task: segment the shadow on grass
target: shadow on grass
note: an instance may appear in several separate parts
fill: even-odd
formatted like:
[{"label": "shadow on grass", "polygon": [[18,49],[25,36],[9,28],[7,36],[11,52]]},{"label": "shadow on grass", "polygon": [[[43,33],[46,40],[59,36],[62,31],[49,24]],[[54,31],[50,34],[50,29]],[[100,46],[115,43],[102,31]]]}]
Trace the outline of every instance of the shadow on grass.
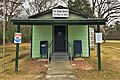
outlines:
[{"label": "shadow on grass", "polygon": [[[24,58],[25,57],[26,57],[31,54],[25,53],[27,54],[23,54],[19,56],[19,60]],[[4,64],[8,64],[11,63],[15,61],[15,58],[13,58],[13,59],[9,61],[6,63]]]},{"label": "shadow on grass", "polygon": [[[11,54],[7,54],[7,55],[4,56],[6,57],[11,56],[9,55]],[[3,57],[0,57],[1,60]]]}]

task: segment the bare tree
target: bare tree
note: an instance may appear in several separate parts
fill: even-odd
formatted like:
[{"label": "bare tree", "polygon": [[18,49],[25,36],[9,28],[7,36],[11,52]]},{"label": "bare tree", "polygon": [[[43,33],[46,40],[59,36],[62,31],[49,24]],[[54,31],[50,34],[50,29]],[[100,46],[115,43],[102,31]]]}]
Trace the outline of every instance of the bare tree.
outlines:
[{"label": "bare tree", "polygon": [[[2,2],[0,2],[0,19],[3,23],[3,17],[4,19],[3,14],[3,10],[2,12],[3,6],[5,9],[5,17],[6,15],[5,20],[5,24],[6,38],[6,43],[7,41],[10,37],[9,38],[9,33],[12,32],[13,27],[12,27],[10,22],[11,18],[18,16],[16,17],[20,16],[18,15],[20,12],[20,5],[24,4],[21,2],[24,2],[24,0],[6,0],[5,8],[4,6]],[[1,26],[0,26],[1,28],[3,27]]]},{"label": "bare tree", "polygon": [[[11,21],[10,23],[11,18],[25,18],[31,15],[33,15],[39,13],[48,9],[50,9],[55,6],[57,5],[58,1],[59,0],[6,0],[6,10],[5,8],[6,14],[6,34],[7,32],[6,37],[6,42],[8,39],[10,34],[9,33],[13,31],[11,30],[15,28],[12,27]],[[3,13],[2,8],[3,10],[3,4],[1,0],[0,5],[0,18],[2,22],[3,18]],[[1,26],[0,26],[1,28],[3,27]]]},{"label": "bare tree", "polygon": [[[30,1],[23,5],[22,4],[22,8],[24,8],[24,9],[29,16],[35,14],[39,13],[52,8],[56,6],[57,6],[58,1],[56,0],[32,0],[34,1]],[[27,8],[26,6],[27,4]]]},{"label": "bare tree", "polygon": [[[20,6],[23,4],[24,0],[6,0],[6,24],[7,22],[6,26],[6,30],[7,30],[10,24],[10,19],[14,17],[18,17],[19,15],[17,14],[20,14]],[[2,10],[3,6],[2,2],[0,5],[1,6],[0,11],[0,15],[2,20],[3,13]]]},{"label": "bare tree", "polygon": [[120,2],[117,0],[92,0],[93,10],[93,11],[96,16],[96,17],[101,18],[107,18],[108,19],[107,26],[108,26],[107,31],[106,28],[103,27],[105,26],[101,26],[102,32],[103,30],[104,37],[104,41],[105,43],[105,38],[109,32],[108,28],[110,29],[112,28],[109,28],[110,25],[113,25],[113,22],[114,24],[116,20],[120,19]]},{"label": "bare tree", "polygon": [[117,32],[117,35],[119,36],[117,36],[120,41],[120,21],[116,21],[115,24],[115,28]]},{"label": "bare tree", "polygon": [[68,5],[69,9],[73,10],[87,17],[93,17],[92,10],[90,6],[91,6],[89,1],[87,0],[69,0],[68,3]]}]

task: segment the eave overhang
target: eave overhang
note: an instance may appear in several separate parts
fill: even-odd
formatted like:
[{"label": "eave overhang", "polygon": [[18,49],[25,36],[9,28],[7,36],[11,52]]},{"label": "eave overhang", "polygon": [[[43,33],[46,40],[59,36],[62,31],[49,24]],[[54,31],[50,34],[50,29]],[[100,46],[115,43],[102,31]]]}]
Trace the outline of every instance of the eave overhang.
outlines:
[{"label": "eave overhang", "polygon": [[99,18],[93,18],[95,19],[91,18],[89,19],[76,20],[72,20],[60,19],[45,19],[47,20],[43,19],[11,19],[11,23],[12,21],[14,25],[47,25],[58,24],[62,24],[75,25],[105,25],[107,21],[107,19]]}]

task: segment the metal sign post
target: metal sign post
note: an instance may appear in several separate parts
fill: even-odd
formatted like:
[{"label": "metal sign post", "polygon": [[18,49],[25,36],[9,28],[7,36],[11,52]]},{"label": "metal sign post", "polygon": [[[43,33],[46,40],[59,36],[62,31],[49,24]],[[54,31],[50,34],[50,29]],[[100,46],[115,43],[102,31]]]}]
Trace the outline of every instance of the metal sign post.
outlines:
[{"label": "metal sign post", "polygon": [[[101,68],[101,60],[100,47],[100,42],[98,42],[102,39],[98,38],[97,49],[98,61],[98,69],[100,72]],[[101,26],[97,25],[97,32],[100,33],[100,27]]]},{"label": "metal sign post", "polygon": [[[15,71],[18,71],[18,66],[19,54],[19,43],[16,43],[16,53],[15,66]],[[20,25],[18,25],[17,28],[17,33],[20,33]]]}]

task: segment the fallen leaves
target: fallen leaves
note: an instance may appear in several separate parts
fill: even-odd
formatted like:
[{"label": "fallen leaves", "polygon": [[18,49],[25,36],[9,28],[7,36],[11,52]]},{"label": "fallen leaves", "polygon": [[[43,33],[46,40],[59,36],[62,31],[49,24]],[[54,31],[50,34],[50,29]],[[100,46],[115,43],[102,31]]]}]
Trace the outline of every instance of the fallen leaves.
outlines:
[{"label": "fallen leaves", "polygon": [[71,65],[74,67],[72,68],[78,71],[81,70],[91,70],[92,68],[92,66],[88,63],[86,63],[88,62],[83,59],[75,59],[77,60],[73,60],[71,63]]}]

